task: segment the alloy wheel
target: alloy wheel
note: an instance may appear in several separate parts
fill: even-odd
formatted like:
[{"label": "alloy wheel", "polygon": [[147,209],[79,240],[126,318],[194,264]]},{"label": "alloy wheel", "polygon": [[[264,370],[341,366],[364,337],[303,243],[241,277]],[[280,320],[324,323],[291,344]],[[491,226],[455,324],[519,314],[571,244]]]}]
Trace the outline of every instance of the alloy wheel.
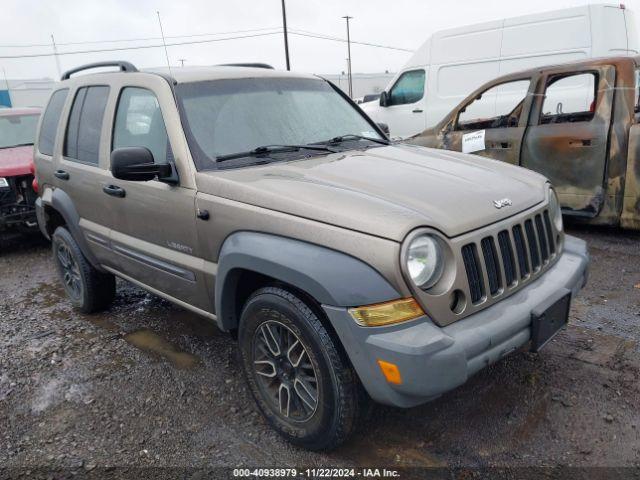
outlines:
[{"label": "alloy wheel", "polygon": [[318,407],[319,390],[316,372],[306,349],[298,336],[289,328],[281,322],[270,320],[259,325],[254,334],[253,341],[253,355],[254,375],[261,391],[271,406],[273,410],[290,421],[303,422],[311,418]]},{"label": "alloy wheel", "polygon": [[82,284],[81,277],[78,265],[66,244],[60,243],[56,250],[56,255],[62,271],[62,275],[65,288],[70,295],[77,299],[82,296]]}]

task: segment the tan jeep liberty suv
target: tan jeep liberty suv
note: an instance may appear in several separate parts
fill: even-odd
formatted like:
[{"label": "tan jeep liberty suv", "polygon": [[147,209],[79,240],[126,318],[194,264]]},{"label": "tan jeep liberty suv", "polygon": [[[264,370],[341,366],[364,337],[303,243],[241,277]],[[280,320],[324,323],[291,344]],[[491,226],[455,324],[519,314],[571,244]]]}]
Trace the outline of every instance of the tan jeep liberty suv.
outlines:
[{"label": "tan jeep liberty suv", "polygon": [[[220,329],[237,334],[242,369],[259,409],[274,428],[289,441],[310,449],[332,449],[354,430],[369,398],[388,405],[409,407],[426,402],[464,383],[475,372],[525,344],[538,351],[566,322],[571,298],[586,283],[588,258],[585,242],[564,234],[556,193],[543,176],[505,163],[411,145],[390,144],[382,130],[336,87],[321,78],[252,65],[141,71],[125,61],[87,65],[66,73],[54,90],[40,123],[35,152],[40,191],[36,210],[41,231],[52,240],[53,256],[69,298],[83,313],[106,308],[115,296],[115,275],[216,322]],[[119,71],[74,75],[92,67],[117,66]]]}]

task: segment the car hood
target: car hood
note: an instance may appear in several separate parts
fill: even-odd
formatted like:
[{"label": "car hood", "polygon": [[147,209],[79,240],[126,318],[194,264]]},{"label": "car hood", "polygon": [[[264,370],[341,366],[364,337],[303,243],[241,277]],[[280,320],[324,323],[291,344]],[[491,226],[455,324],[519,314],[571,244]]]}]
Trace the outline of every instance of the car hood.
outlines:
[{"label": "car hood", "polygon": [[19,146],[21,147],[4,148],[0,148],[0,177],[9,177],[30,174],[32,170],[33,160],[33,146]]},{"label": "car hood", "polygon": [[[393,145],[363,150],[353,150],[309,159],[275,163],[268,165],[216,171],[200,172],[197,177],[198,190],[218,196],[398,241],[414,228],[424,226],[432,227],[451,237],[494,223],[544,201],[546,197],[545,177],[528,170],[476,156],[409,145]],[[497,209],[494,200],[510,199],[512,205]]]}]

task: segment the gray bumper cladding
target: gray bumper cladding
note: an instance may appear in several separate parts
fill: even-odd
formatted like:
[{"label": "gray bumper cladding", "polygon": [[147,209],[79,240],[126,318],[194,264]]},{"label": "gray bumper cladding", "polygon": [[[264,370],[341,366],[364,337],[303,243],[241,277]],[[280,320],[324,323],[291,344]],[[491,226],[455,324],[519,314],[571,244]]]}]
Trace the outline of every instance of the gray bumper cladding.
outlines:
[{"label": "gray bumper cladding", "polygon": [[[428,401],[464,383],[474,373],[530,341],[531,314],[571,291],[574,296],[583,287],[587,279],[589,258],[585,241],[566,235],[563,254],[557,262],[541,277],[513,295],[471,316],[443,328],[439,327],[426,317],[395,326],[371,328],[358,326],[345,309],[329,306],[323,307],[344,345],[363,384],[373,399],[381,403],[402,407],[411,407]],[[402,377],[402,384],[396,385],[387,383],[377,363],[378,359],[397,364]]]}]

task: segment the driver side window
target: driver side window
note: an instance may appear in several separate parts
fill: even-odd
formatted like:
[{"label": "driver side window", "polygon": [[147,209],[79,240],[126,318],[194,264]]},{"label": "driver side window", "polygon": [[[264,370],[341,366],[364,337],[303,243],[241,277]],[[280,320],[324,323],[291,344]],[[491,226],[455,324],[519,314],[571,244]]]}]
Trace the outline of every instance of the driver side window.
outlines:
[{"label": "driver side window", "polygon": [[531,83],[530,79],[507,82],[493,86],[483,92],[460,111],[456,124],[458,130],[516,127],[519,123],[523,105]]},{"label": "driver side window", "polygon": [[425,70],[413,70],[402,74],[391,89],[389,93],[389,97],[388,106],[397,105],[412,104],[417,102],[423,98],[425,85]]}]

